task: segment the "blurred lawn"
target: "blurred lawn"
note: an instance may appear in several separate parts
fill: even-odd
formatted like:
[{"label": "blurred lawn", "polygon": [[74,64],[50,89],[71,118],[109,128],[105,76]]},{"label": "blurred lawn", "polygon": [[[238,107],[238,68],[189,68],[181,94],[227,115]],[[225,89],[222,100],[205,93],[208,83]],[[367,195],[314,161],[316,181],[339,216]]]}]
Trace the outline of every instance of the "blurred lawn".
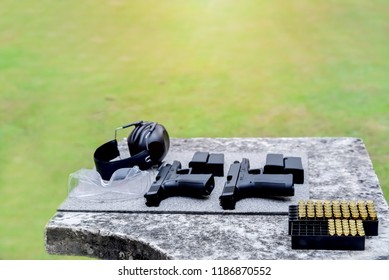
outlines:
[{"label": "blurred lawn", "polygon": [[83,167],[93,168],[92,153],[97,146],[112,137],[113,127],[140,119],[157,121],[164,124],[172,137],[219,137],[346,136],[363,138],[388,201],[389,198],[389,28],[389,2],[385,0],[269,1],[198,0],[76,1],[31,0],[27,1],[2,0],[0,6],[0,259],[38,259],[65,258],[49,256],[44,250],[44,226],[66,196],[68,174]]}]

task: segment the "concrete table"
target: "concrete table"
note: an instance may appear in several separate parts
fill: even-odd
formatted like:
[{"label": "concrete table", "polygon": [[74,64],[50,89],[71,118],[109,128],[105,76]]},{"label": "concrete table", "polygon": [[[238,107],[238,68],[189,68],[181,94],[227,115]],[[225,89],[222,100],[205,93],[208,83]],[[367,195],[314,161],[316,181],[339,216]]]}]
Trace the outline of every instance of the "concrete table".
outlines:
[{"label": "concrete table", "polygon": [[278,259],[389,259],[389,210],[370,159],[362,140],[355,138],[195,138],[193,139],[171,139],[171,151],[177,152],[191,150],[215,152],[273,152],[289,150],[291,153],[305,151],[308,156],[308,171],[309,193],[311,199],[346,200],[374,200],[379,220],[379,235],[366,238],[365,251],[301,250],[291,250],[291,238],[288,234],[288,219],[286,215],[261,215],[179,214],[87,212],[57,212],[46,226],[46,250],[51,254],[87,256],[104,259]]}]

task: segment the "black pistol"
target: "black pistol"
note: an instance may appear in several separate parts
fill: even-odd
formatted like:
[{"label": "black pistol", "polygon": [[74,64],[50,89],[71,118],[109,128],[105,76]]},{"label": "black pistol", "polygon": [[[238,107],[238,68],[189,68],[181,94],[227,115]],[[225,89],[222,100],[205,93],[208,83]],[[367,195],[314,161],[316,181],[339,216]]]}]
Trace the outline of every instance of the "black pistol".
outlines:
[{"label": "black pistol", "polygon": [[198,197],[208,196],[213,190],[215,185],[214,176],[211,174],[191,174],[191,169],[181,169],[181,163],[178,161],[174,161],[173,164],[166,164],[160,168],[155,180],[147,192],[144,196],[146,199],[146,205],[150,207],[153,206],[159,206],[160,202],[165,198],[175,196]]},{"label": "black pistol", "polygon": [[252,197],[287,196],[294,196],[293,174],[261,174],[261,169],[254,169],[250,170],[249,159],[243,158],[241,164],[237,160],[231,165],[227,175],[227,180],[224,186],[223,191],[220,197],[220,204],[224,210],[230,210],[235,209],[235,205],[237,201],[243,198]]}]

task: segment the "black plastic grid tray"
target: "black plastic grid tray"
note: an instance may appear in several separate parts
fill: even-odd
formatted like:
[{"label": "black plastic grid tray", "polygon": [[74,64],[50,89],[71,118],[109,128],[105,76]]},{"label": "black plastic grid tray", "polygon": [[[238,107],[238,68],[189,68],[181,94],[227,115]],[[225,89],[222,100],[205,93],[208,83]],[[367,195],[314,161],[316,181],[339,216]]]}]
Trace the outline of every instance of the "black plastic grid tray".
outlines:
[{"label": "black plastic grid tray", "polygon": [[291,224],[291,229],[292,249],[308,249],[331,250],[365,250],[365,236],[330,236],[328,232],[328,221],[303,221],[293,222],[292,220]]}]

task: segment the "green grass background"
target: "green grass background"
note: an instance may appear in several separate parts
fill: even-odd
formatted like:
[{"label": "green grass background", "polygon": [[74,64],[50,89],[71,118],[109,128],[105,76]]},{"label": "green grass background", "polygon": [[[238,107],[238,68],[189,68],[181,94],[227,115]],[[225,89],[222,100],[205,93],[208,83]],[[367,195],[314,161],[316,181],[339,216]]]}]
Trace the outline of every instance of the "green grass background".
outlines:
[{"label": "green grass background", "polygon": [[345,136],[363,138],[388,201],[389,197],[389,34],[389,2],[385,0],[328,0],[324,1],[290,0],[269,1],[265,0],[176,0],[170,1],[148,0],[131,1],[117,0],[32,0],[26,1],[0,0],[0,259],[52,259],[65,257],[48,255],[44,248],[44,226],[67,195],[68,174],[83,167],[93,168],[92,154],[95,148],[111,137],[116,126],[141,119],[157,121],[165,125],[172,137],[266,137]]}]

